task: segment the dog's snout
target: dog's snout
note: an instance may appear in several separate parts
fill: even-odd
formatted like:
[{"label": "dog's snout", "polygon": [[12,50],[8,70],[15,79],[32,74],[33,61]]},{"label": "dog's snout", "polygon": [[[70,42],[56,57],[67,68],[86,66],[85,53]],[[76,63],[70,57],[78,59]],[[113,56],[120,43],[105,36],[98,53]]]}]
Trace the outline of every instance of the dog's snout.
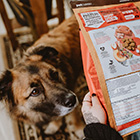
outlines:
[{"label": "dog's snout", "polygon": [[70,94],[65,100],[64,105],[67,107],[73,107],[76,103],[76,96],[72,94]]}]

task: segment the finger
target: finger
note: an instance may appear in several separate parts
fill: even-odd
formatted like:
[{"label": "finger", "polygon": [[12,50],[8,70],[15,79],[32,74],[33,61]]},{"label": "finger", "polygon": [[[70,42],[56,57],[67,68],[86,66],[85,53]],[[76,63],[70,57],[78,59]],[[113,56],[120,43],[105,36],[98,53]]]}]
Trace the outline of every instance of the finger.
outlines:
[{"label": "finger", "polygon": [[106,113],[98,98],[97,96],[93,94],[92,97],[92,107],[93,105],[92,110],[92,114],[93,114],[99,119],[100,123],[106,124],[107,118]]},{"label": "finger", "polygon": [[87,107],[91,107],[92,103],[90,102],[92,101],[84,100],[83,100],[82,104],[83,102],[83,107],[86,108]]},{"label": "finger", "polygon": [[101,107],[101,104],[97,96],[95,95],[97,94],[92,94],[92,99],[91,97],[92,102],[92,106],[95,106],[100,105]]},{"label": "finger", "polygon": [[81,109],[82,113],[86,112],[90,112],[91,108],[91,104],[89,104],[84,102]]},{"label": "finger", "polygon": [[82,113],[86,111],[89,111],[91,107],[91,99],[89,91],[85,96],[82,103],[82,108],[81,109]]},{"label": "finger", "polygon": [[91,96],[89,91],[85,96],[83,100],[83,101],[87,101],[91,102]]},{"label": "finger", "polygon": [[85,106],[91,106],[91,101],[92,103],[90,93],[89,91],[85,96],[83,100],[83,106],[87,107]]}]

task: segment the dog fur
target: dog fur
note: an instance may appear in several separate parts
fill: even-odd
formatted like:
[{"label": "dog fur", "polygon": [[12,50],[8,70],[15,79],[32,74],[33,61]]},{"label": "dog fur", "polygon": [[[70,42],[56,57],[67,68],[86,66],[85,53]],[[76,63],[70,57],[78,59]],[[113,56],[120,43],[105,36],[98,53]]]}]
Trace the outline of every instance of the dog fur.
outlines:
[{"label": "dog fur", "polygon": [[8,103],[9,107],[9,111],[12,116],[17,119],[30,123],[34,124],[39,127],[40,127],[69,113],[76,107],[78,103],[77,96],[72,91],[79,73],[82,69],[81,64],[80,48],[79,35],[79,31],[77,21],[73,15],[71,18],[65,21],[59,26],[48,33],[43,35],[39,40],[35,42],[35,44],[28,49],[19,63],[12,69],[6,70],[0,79],[0,100],[4,100]]}]

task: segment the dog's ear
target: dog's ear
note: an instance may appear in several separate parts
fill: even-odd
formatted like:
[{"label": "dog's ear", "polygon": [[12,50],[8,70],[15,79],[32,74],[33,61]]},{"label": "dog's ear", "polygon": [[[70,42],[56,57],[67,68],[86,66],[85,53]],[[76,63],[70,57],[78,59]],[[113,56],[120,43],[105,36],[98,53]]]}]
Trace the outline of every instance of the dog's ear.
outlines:
[{"label": "dog's ear", "polygon": [[12,79],[13,79],[12,76],[11,72],[8,70],[6,70],[0,78],[0,100],[4,99],[8,96],[9,96],[10,93],[9,92],[11,91]]},{"label": "dog's ear", "polygon": [[34,54],[41,55],[43,59],[51,59],[56,58],[57,54],[58,56],[58,52],[55,48],[48,46],[41,46],[35,49],[34,50],[32,54]]}]

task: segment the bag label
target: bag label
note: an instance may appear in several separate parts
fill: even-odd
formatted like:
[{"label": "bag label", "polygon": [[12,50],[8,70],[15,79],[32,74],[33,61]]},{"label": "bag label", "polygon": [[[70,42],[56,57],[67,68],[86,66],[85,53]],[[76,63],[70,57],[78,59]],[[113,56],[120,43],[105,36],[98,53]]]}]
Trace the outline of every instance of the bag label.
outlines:
[{"label": "bag label", "polygon": [[109,8],[98,10],[95,11],[95,10],[84,13],[79,13],[79,15],[83,23],[84,28],[85,26],[86,31],[88,31],[101,28],[104,27],[114,24],[126,22],[128,21],[140,19],[140,12],[136,6],[132,3],[128,4],[122,5],[121,6],[117,6]]}]

